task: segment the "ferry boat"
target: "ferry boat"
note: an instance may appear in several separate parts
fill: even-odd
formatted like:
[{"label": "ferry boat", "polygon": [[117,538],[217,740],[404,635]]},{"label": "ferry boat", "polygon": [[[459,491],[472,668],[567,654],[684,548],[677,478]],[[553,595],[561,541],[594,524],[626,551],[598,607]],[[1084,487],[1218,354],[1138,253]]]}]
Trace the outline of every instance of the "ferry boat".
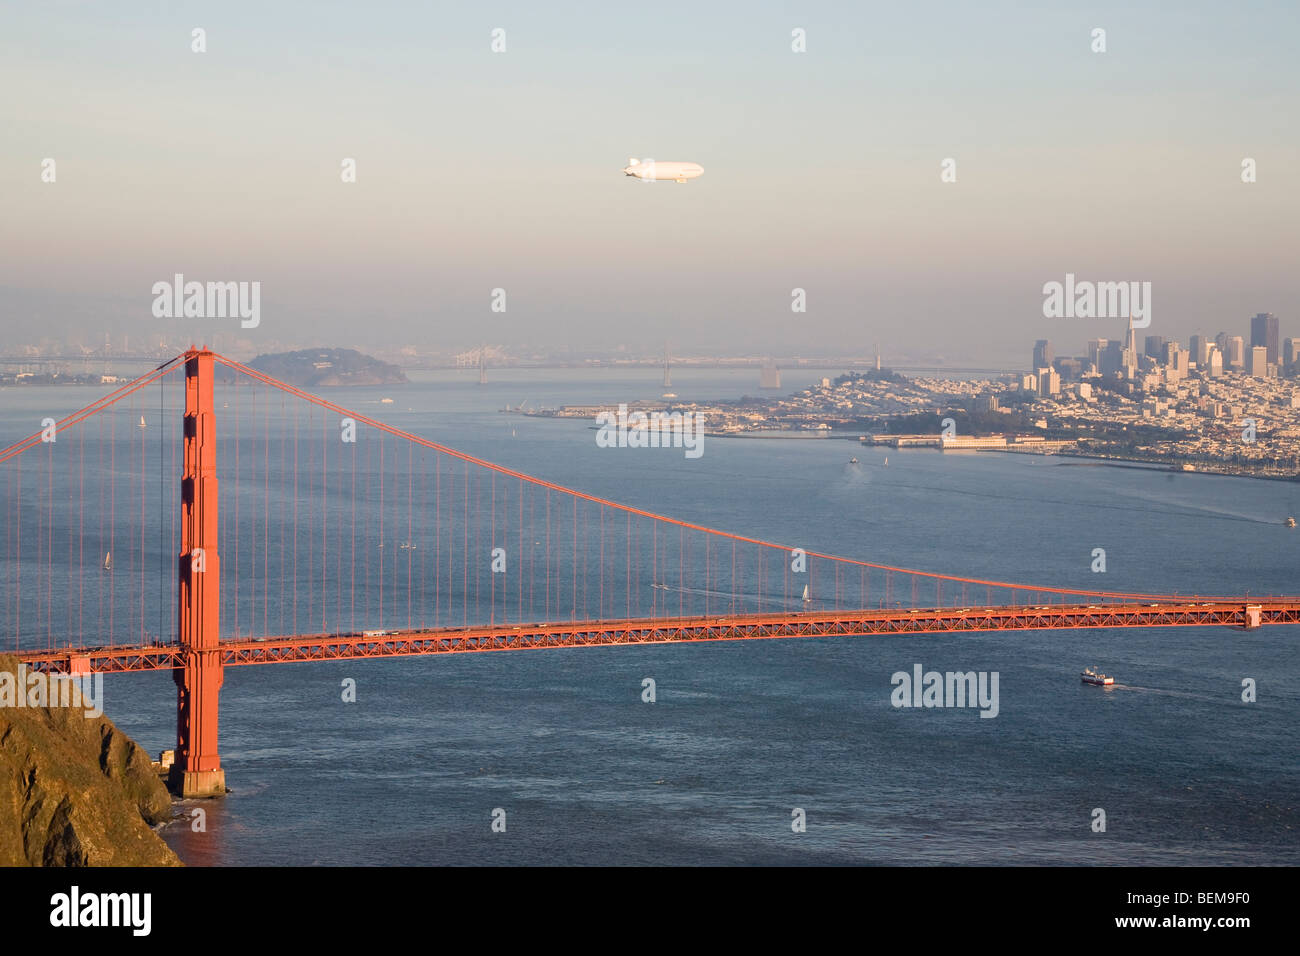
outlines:
[{"label": "ferry boat", "polygon": [[1085,668],[1081,675],[1081,679],[1083,683],[1097,686],[1106,686],[1113,685],[1115,681],[1113,677],[1108,676],[1098,672],[1091,668]]}]

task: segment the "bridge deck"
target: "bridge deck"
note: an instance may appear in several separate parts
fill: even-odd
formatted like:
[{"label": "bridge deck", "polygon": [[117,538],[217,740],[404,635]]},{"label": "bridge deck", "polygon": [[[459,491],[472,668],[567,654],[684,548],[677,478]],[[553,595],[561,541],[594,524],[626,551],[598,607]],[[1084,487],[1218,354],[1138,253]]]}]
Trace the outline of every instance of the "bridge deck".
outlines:
[{"label": "bridge deck", "polygon": [[[1242,600],[1205,602],[1011,607],[935,608],[850,611],[547,623],[286,636],[222,641],[218,650],[223,666],[231,666],[528,649],[692,642],[1051,629],[1214,626],[1247,627],[1248,609],[1258,608],[1258,625],[1300,624],[1300,600],[1250,602]],[[106,673],[172,669],[184,665],[184,650],[173,643],[86,648],[66,648],[18,653],[18,657],[34,670]]]}]

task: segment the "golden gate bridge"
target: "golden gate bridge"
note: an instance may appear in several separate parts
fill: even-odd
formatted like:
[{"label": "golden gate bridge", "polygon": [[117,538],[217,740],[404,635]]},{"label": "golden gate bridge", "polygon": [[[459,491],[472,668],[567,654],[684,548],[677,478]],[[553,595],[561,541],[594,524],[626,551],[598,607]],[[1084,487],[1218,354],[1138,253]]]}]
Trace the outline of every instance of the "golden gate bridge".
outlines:
[{"label": "golden gate bridge", "polygon": [[[0,451],[7,520],[0,561],[0,638],[30,670],[76,675],[170,669],[178,689],[177,745],[172,787],[183,796],[212,796],[226,791],[218,745],[219,697],[225,667],[417,655],[636,644],[956,632],[1215,625],[1241,628],[1300,623],[1300,597],[1186,596],[1036,586],[895,567],[734,534],[601,498],[483,460],[327,401],[207,349],[191,349],[60,420],[44,419],[41,431]],[[168,410],[167,384],[184,390]],[[220,371],[223,402],[215,402]]]}]

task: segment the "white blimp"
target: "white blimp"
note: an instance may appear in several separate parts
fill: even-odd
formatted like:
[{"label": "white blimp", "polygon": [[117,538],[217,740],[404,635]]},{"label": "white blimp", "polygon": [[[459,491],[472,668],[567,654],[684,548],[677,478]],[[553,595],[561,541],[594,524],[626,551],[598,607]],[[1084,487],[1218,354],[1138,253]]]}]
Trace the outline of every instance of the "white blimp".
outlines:
[{"label": "white blimp", "polygon": [[684,183],[703,174],[702,166],[691,162],[647,160],[643,162],[635,158],[630,158],[628,164],[623,170],[624,174],[645,181],[666,181],[670,180],[680,183]]}]

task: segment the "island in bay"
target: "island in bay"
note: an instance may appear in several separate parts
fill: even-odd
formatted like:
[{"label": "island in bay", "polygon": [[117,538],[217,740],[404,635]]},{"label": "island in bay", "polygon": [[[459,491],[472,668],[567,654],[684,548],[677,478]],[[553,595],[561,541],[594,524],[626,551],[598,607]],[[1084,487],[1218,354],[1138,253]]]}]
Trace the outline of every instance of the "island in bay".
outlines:
[{"label": "island in bay", "polygon": [[297,351],[259,355],[247,364],[251,367],[281,381],[303,388],[404,384],[409,380],[399,367],[352,349],[307,349]]}]

